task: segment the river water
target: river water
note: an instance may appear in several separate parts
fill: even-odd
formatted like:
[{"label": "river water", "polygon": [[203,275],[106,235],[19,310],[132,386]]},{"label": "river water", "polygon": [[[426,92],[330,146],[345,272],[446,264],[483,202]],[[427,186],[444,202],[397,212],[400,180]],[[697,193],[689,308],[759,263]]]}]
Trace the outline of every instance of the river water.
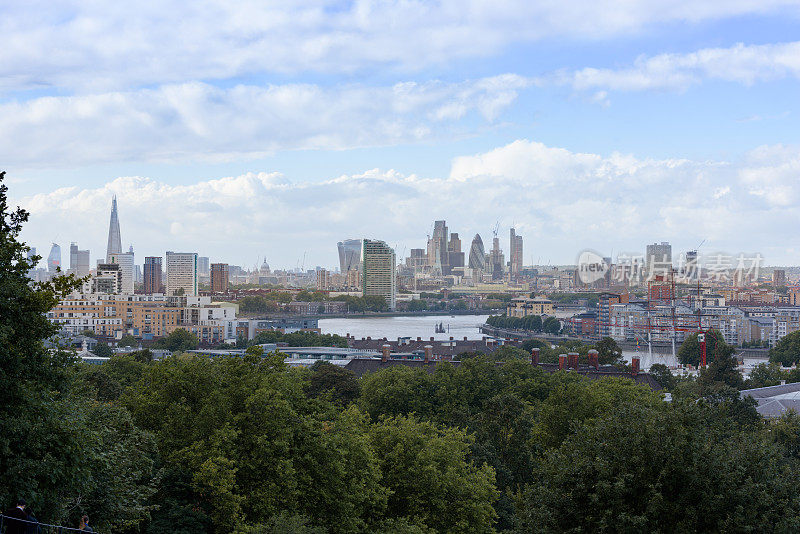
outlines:
[{"label": "river water", "polygon": [[[399,337],[421,337],[425,339],[448,340],[451,336],[460,340],[466,336],[469,340],[480,340],[483,335],[478,328],[487,320],[488,315],[458,315],[454,316],[429,315],[421,316],[369,317],[320,319],[319,327],[323,333],[343,335],[349,334],[357,338],[373,337],[379,339],[385,337],[390,340],[395,340]],[[646,345],[638,350],[623,350],[623,358],[630,363],[632,356],[639,356],[641,368],[645,370],[655,363],[662,363],[668,366],[674,366],[678,362],[669,354],[653,353],[653,358],[649,357]],[[435,326],[441,322],[445,329],[445,333],[435,333]]]},{"label": "river water", "polygon": [[[428,339],[433,336],[436,340],[448,340],[451,336],[457,339],[481,340],[482,335],[479,329],[489,315],[458,315],[454,316],[440,315],[420,316],[367,317],[319,319],[319,326],[322,333],[344,335],[349,334],[357,338],[385,338],[396,341],[398,337],[407,337]],[[445,333],[435,333],[435,326],[441,322],[445,329]]]}]

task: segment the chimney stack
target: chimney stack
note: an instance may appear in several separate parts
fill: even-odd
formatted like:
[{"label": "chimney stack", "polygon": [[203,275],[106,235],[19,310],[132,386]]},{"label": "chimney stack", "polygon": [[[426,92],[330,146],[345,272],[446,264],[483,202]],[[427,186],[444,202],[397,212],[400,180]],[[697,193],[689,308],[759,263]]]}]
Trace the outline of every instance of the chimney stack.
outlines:
[{"label": "chimney stack", "polygon": [[579,353],[575,352],[572,352],[568,354],[568,361],[569,367],[576,370],[578,369],[579,357]]},{"label": "chimney stack", "polygon": [[565,354],[560,354],[559,357],[559,370],[565,370],[567,367],[567,355]]},{"label": "chimney stack", "polygon": [[588,351],[588,358],[589,366],[595,368],[595,370],[599,370],[599,354],[597,350],[592,349]]},{"label": "chimney stack", "polygon": [[430,345],[426,345],[424,348],[424,364],[429,364],[431,360],[432,356],[432,348],[434,348]]},{"label": "chimney stack", "polygon": [[388,362],[388,361],[390,357],[390,345],[386,344],[385,343],[382,347],[382,356],[381,361],[384,363]]},{"label": "chimney stack", "polygon": [[634,376],[635,375],[639,374],[640,370],[640,358],[635,356],[631,358],[631,372]]},{"label": "chimney stack", "polygon": [[538,365],[539,363],[539,355],[540,349],[538,348],[532,348],[531,351],[531,364],[534,365]]}]

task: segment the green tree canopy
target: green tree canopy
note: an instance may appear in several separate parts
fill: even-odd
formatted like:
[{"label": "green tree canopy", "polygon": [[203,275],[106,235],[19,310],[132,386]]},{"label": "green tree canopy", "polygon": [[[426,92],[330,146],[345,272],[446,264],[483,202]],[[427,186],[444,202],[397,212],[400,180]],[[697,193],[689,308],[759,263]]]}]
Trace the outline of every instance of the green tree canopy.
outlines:
[{"label": "green tree canopy", "polygon": [[[733,354],[734,348],[725,343],[723,335],[720,331],[711,329],[705,332],[707,363],[709,364],[714,360],[718,358],[727,358]],[[698,339],[698,334],[694,333],[688,337],[681,345],[678,352],[678,358],[681,363],[692,365],[696,367],[700,365],[701,357],[701,345]]]},{"label": "green tree canopy", "polygon": [[786,367],[796,364],[800,361],[800,330],[783,336],[769,352],[770,361],[781,364]]},{"label": "green tree canopy", "polygon": [[189,350],[196,350],[199,346],[199,341],[196,335],[182,328],[178,328],[166,336],[157,340],[153,343],[152,347],[158,349],[165,349],[174,352],[183,352]]}]

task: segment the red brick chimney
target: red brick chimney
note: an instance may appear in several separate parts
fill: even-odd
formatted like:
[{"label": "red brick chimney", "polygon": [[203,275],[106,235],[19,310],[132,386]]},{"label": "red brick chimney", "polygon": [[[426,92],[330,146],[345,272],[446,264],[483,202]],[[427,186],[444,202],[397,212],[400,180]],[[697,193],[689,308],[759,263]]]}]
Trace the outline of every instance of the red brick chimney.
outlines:
[{"label": "red brick chimney", "polygon": [[432,351],[433,347],[430,345],[426,345],[424,348],[424,364],[429,364],[431,360],[432,356]]},{"label": "red brick chimney", "polygon": [[531,351],[531,364],[534,365],[538,365],[539,363],[539,355],[540,349],[538,348],[532,348]]},{"label": "red brick chimney", "polygon": [[559,370],[565,370],[567,367],[567,360],[568,356],[565,354],[560,354],[559,357]]},{"label": "red brick chimney", "polygon": [[640,358],[635,356],[631,358],[631,372],[633,375],[637,375],[640,371]]},{"label": "red brick chimney", "polygon": [[576,370],[578,369],[579,355],[577,352],[572,352],[568,354],[568,363],[569,367]]},{"label": "red brick chimney", "polygon": [[588,362],[590,367],[594,367],[597,371],[599,368],[599,354],[597,350],[592,349],[588,351]]},{"label": "red brick chimney", "polygon": [[388,362],[388,361],[390,357],[390,345],[386,344],[385,343],[382,347],[382,356],[381,361],[384,363]]}]

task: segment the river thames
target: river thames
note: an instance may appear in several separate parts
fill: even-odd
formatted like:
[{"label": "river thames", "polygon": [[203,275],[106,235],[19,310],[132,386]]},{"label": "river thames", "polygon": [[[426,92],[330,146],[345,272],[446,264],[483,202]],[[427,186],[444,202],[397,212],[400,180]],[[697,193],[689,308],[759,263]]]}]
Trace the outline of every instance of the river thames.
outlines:
[{"label": "river thames", "polygon": [[[342,318],[320,319],[319,324],[322,333],[344,335],[349,334],[357,338],[386,338],[394,341],[399,337],[421,337],[426,340],[432,337],[438,340],[448,340],[451,336],[458,340],[466,337],[470,340],[478,340],[483,337],[479,329],[489,315],[483,315],[459,315],[453,316],[441,315],[376,317]],[[435,328],[441,322],[446,332],[442,333],[436,333]]]}]

